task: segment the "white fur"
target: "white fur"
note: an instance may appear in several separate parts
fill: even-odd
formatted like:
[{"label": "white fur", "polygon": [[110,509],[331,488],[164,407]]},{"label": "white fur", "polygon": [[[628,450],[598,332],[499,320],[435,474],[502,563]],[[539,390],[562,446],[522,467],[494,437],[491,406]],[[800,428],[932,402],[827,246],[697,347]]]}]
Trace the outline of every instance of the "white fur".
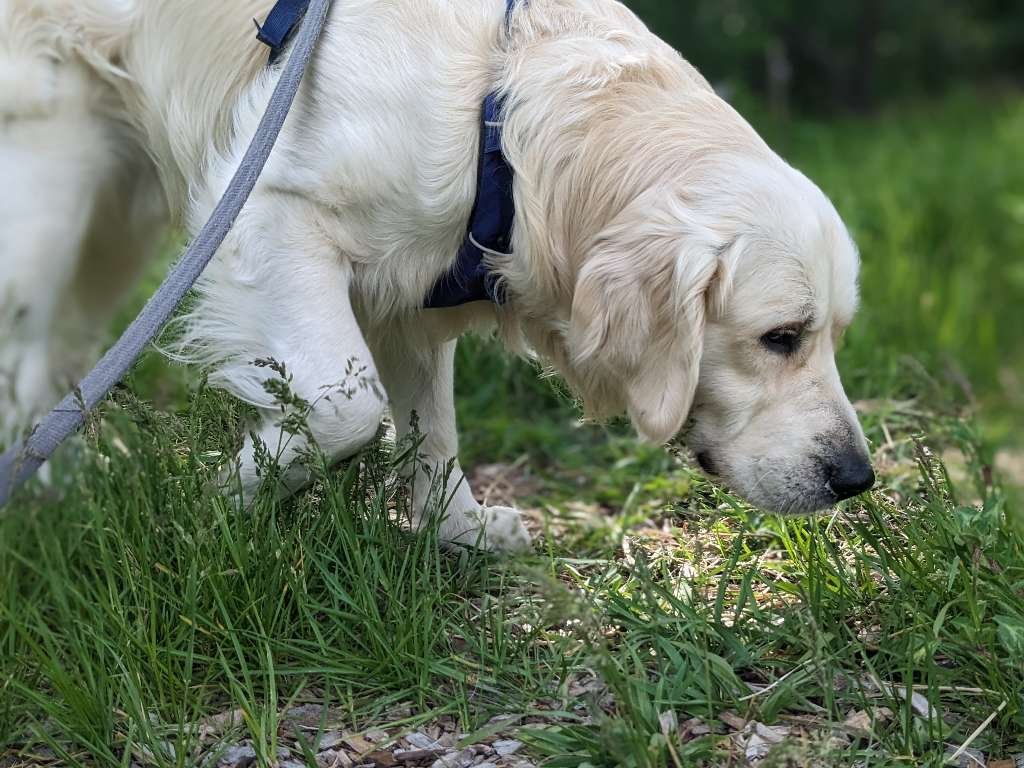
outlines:
[{"label": "white fur", "polygon": [[[44,3],[0,0],[0,161],[4,182],[0,189],[0,443],[11,439],[15,431],[69,388],[85,364],[92,362],[119,301],[144,264],[160,249],[165,207],[154,169],[138,139],[137,132],[126,123],[119,93],[104,79],[118,76],[110,61],[109,37],[124,38],[90,0],[75,3],[73,11]],[[102,26],[85,32],[97,18]]]},{"label": "white fur", "polygon": [[[779,159],[698,73],[614,0],[532,0],[517,11],[506,36],[502,0],[348,0],[335,4],[325,36],[273,157],[242,217],[198,287],[196,304],[179,322],[178,357],[204,365],[216,383],[267,412],[260,436],[270,443],[276,429],[258,358],[274,357],[288,365],[298,394],[316,403],[309,422],[316,439],[333,457],[349,456],[374,435],[384,410],[377,383],[387,392],[400,431],[415,410],[426,433],[424,477],[435,473],[457,455],[452,396],[452,341],[470,327],[494,322],[514,351],[535,350],[572,384],[593,417],[626,411],[644,438],[666,442],[691,418],[690,440],[737,490],[769,508],[807,510],[831,503],[827,466],[833,454],[864,453],[863,438],[834,369],[832,340],[852,318],[856,303],[857,255],[835,210],[814,185]],[[194,232],[223,192],[267,102],[275,77],[252,34],[251,19],[265,17],[272,0],[125,0],[78,27],[91,29],[108,66],[93,68],[93,79],[118,92],[121,109],[155,162],[175,214]],[[510,298],[500,309],[483,304],[443,311],[418,309],[426,293],[451,262],[463,235],[474,196],[480,102],[496,86],[507,95],[504,149],[516,173],[515,256],[493,260]],[[489,547],[519,548],[528,540],[513,511],[482,510],[462,482],[445,529],[449,539],[468,542],[485,529]],[[814,314],[798,355],[783,360],[758,341],[767,331]],[[240,458],[242,482],[250,491],[256,480],[250,445]],[[347,387],[354,366],[366,386]],[[344,383],[345,397],[321,397]],[[43,0],[5,0],[39,8]],[[285,481],[303,483],[301,471]]]}]

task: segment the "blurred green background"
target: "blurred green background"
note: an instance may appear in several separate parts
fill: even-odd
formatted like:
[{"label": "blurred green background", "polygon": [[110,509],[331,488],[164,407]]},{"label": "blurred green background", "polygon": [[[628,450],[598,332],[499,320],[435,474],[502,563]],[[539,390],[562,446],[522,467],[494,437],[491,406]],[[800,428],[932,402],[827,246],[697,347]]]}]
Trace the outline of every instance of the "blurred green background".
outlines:
[{"label": "blurred green background", "polygon": [[791,107],[818,113],[860,111],[886,103],[946,92],[951,84],[967,82],[992,84],[1019,82],[1024,68],[1024,4],[1017,0],[836,0],[825,2],[785,0],[626,0],[626,4],[717,84],[744,88],[766,97],[776,109]]}]

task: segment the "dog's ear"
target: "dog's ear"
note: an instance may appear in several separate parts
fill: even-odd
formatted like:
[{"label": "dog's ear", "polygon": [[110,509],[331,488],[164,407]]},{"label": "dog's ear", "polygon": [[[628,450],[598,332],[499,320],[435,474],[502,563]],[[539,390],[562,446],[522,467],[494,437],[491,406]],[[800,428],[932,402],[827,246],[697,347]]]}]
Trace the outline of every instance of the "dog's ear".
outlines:
[{"label": "dog's ear", "polygon": [[603,416],[625,409],[641,437],[652,442],[667,442],[682,429],[690,410],[698,382],[706,314],[706,294],[717,271],[717,252],[706,232],[686,231],[677,219],[670,228],[623,224],[603,236],[582,267],[576,283],[567,345],[574,376],[590,415]]}]

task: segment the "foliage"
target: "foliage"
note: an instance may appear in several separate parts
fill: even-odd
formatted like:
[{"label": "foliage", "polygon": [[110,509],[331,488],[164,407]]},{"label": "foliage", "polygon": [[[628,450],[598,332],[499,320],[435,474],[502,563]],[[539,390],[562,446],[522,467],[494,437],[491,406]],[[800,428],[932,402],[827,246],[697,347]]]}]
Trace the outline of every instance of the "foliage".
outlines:
[{"label": "foliage", "polygon": [[[604,467],[599,457],[575,469],[573,502],[549,503],[537,555],[511,563],[439,549],[433,529],[414,537],[407,530],[406,498],[390,457],[410,454],[377,445],[346,466],[331,470],[315,454],[309,457],[318,479],[300,498],[282,504],[268,487],[248,510],[218,490],[220,459],[238,444],[241,416],[235,404],[200,386],[179,414],[159,412],[122,391],[93,423],[84,442],[57,467],[53,486],[34,489],[0,520],[0,740],[28,756],[47,746],[65,764],[123,765],[132,754],[159,766],[191,766],[203,736],[195,724],[213,714],[239,708],[244,720],[234,734],[252,738],[262,765],[274,764],[283,711],[296,702],[325,703],[341,712],[348,730],[399,720],[408,727],[448,712],[469,732],[496,714],[528,713],[540,724],[516,732],[553,766],[723,765],[734,758],[737,737],[721,724],[754,721],[786,726],[832,766],[867,758],[871,765],[941,764],[947,743],[960,743],[992,712],[1003,706],[976,745],[997,756],[1023,750],[1024,552],[1000,488],[987,477],[972,436],[956,421],[924,421],[913,411],[888,413],[891,443],[875,457],[887,488],[823,518],[777,518],[761,514],[707,483],[676,458],[632,466],[633,489],[625,500],[594,504]],[[971,481],[956,489],[930,447],[913,436],[923,426],[936,448],[960,443]],[[881,712],[893,712],[853,735],[843,723],[856,711]],[[534,504],[569,495],[557,474],[535,492]],[[928,703],[924,715],[899,691],[912,689]],[[871,435],[880,443],[880,423],[868,418]],[[696,738],[678,723],[706,726]]]},{"label": "foliage", "polygon": [[812,111],[856,110],[922,93],[937,93],[969,81],[1018,78],[1024,73],[1024,6],[1012,0],[947,0],[939,4],[925,0],[839,0],[827,3],[753,0],[696,0],[684,3],[661,0],[627,0],[627,4],[714,82],[766,95],[782,109],[790,103]]}]

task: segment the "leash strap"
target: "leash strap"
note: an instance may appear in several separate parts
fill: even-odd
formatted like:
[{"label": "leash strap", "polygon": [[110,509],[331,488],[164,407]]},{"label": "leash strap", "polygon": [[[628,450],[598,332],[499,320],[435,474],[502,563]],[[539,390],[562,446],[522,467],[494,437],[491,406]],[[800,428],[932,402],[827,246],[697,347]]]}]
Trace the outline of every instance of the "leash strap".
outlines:
[{"label": "leash strap", "polygon": [[80,429],[88,412],[97,407],[114,387],[130,370],[138,358],[172,316],[223,242],[253,190],[278,138],[324,27],[332,0],[311,0],[304,22],[296,36],[294,50],[283,70],[253,139],[228,187],[210,218],[144,309],[118,341],[70,395],[33,430],[23,444],[14,446],[0,457],[0,508],[4,507],[14,492],[37,472],[65,440]]}]

